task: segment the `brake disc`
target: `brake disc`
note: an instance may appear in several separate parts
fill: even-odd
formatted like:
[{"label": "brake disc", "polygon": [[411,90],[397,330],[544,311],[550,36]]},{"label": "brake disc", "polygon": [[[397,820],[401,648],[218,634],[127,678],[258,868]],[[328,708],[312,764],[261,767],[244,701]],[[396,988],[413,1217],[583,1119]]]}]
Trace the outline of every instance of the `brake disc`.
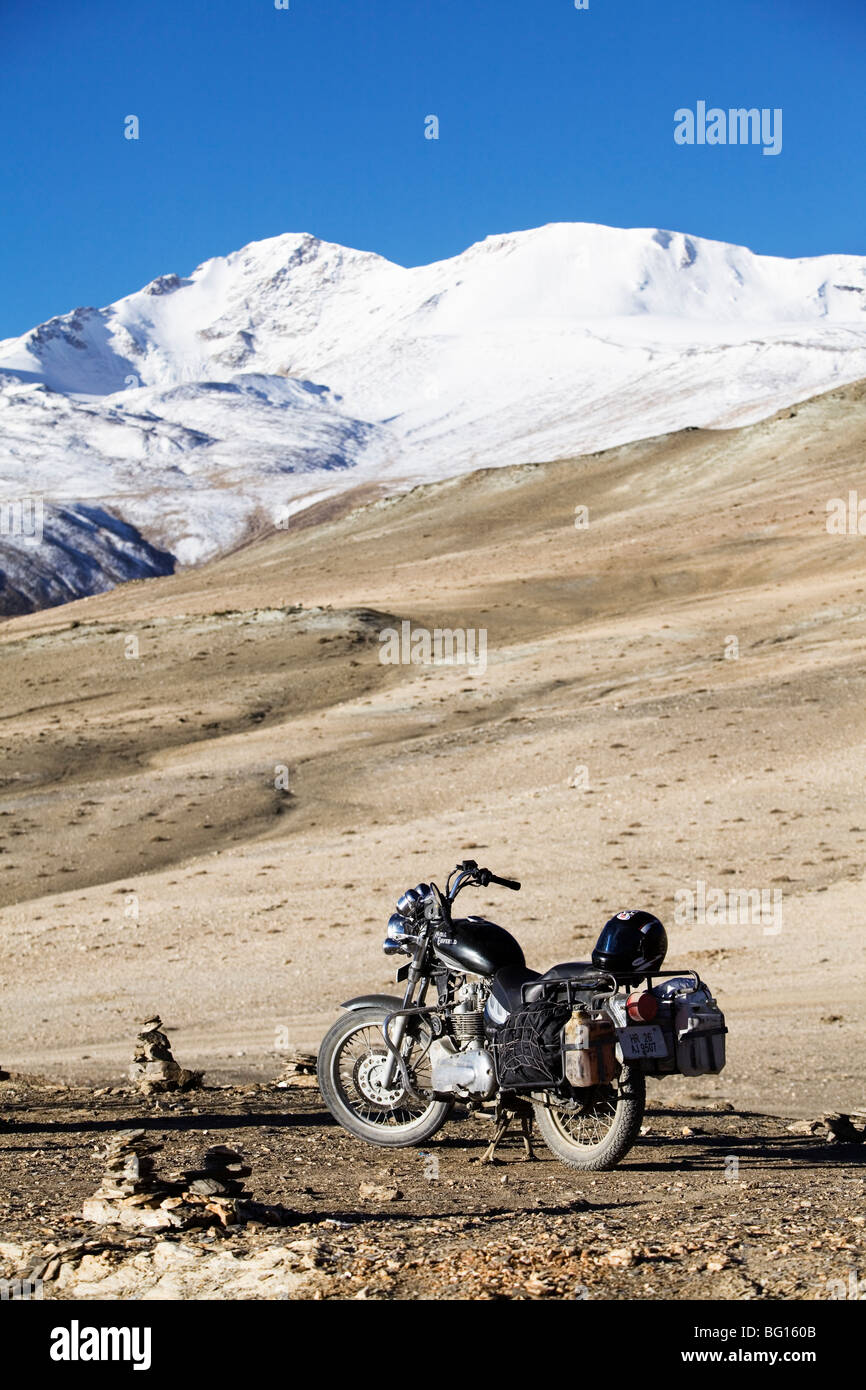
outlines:
[{"label": "brake disc", "polygon": [[387,1054],[370,1054],[357,1065],[355,1073],[355,1081],[359,1091],[365,1099],[386,1109],[393,1108],[402,1099],[404,1092],[402,1085],[393,1086],[389,1088],[384,1087],[378,1079],[387,1060]]}]

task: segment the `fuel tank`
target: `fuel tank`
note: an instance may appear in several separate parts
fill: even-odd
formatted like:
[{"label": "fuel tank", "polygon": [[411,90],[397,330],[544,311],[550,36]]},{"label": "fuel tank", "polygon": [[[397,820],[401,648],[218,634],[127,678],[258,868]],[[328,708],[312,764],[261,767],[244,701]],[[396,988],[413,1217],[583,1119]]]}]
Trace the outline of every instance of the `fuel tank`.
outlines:
[{"label": "fuel tank", "polygon": [[470,917],[455,920],[438,932],[433,941],[435,953],[443,963],[453,969],[490,977],[505,966],[525,966],[525,959],[519,943],[509,932],[489,920],[479,917]]}]

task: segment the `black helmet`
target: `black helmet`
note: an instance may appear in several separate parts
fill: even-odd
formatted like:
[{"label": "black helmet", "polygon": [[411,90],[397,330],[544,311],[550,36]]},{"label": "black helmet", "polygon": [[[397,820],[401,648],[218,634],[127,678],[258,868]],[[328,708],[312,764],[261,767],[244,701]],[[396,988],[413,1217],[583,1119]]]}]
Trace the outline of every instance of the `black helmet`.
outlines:
[{"label": "black helmet", "polygon": [[592,963],[596,968],[609,971],[621,980],[640,979],[660,969],[665,959],[668,943],[667,934],[660,920],[645,910],[624,910],[610,918],[603,928],[592,954]]}]

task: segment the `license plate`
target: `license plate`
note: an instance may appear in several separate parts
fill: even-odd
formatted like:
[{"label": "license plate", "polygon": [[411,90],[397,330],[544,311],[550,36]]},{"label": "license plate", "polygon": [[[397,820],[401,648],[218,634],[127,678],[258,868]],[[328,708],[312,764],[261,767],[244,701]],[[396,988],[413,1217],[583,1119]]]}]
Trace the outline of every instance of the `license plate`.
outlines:
[{"label": "license plate", "polygon": [[668,1051],[662,1029],[655,1025],[629,1027],[618,1030],[618,1037],[624,1060],[654,1059],[667,1057]]}]

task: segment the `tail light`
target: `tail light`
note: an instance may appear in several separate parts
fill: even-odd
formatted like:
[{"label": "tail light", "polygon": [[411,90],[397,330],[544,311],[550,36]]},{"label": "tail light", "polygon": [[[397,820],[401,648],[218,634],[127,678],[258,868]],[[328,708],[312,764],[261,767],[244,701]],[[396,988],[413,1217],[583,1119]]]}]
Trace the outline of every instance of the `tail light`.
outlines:
[{"label": "tail light", "polygon": [[645,1023],[650,1022],[656,1018],[659,1008],[659,1002],[655,995],[647,990],[630,993],[626,1002],[626,1010],[630,1020],[637,1023]]}]

